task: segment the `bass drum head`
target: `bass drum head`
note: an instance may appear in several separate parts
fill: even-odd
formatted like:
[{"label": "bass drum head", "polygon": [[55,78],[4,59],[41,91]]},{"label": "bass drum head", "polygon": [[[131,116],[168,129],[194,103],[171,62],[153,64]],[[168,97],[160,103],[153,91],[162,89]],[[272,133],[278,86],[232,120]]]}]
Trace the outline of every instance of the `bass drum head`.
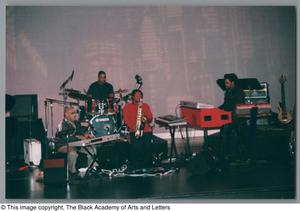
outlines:
[{"label": "bass drum head", "polygon": [[90,123],[93,135],[96,137],[107,135],[115,133],[115,122],[113,116],[101,115],[95,115],[90,121]]}]

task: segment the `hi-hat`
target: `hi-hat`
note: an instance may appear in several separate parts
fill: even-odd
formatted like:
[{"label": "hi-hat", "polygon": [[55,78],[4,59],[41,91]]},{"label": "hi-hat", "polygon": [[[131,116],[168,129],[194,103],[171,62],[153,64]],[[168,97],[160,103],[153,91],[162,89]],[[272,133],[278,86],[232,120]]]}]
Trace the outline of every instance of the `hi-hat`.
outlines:
[{"label": "hi-hat", "polygon": [[80,93],[74,92],[69,92],[68,95],[68,97],[78,100],[83,100],[84,101],[88,99],[88,96],[79,92]]}]

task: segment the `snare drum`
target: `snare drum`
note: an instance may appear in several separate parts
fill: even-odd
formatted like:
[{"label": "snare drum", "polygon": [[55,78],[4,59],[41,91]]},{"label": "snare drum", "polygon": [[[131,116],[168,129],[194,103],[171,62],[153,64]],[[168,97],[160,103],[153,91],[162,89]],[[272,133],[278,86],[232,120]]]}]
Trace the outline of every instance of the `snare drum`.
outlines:
[{"label": "snare drum", "polygon": [[96,115],[90,120],[90,124],[92,129],[92,132],[95,137],[104,136],[102,135],[107,135],[115,133],[116,128],[115,127],[115,121],[113,116],[111,115]]}]

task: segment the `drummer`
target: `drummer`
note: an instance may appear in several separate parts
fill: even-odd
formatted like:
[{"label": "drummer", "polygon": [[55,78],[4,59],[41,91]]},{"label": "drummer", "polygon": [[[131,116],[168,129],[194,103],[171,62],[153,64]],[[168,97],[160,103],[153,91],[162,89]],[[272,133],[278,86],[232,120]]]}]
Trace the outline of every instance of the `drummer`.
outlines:
[{"label": "drummer", "polygon": [[91,98],[101,101],[106,101],[109,99],[113,99],[114,97],[114,92],[112,84],[106,82],[106,73],[102,70],[101,69],[98,73],[98,80],[92,83],[89,87],[87,93],[87,95]]}]

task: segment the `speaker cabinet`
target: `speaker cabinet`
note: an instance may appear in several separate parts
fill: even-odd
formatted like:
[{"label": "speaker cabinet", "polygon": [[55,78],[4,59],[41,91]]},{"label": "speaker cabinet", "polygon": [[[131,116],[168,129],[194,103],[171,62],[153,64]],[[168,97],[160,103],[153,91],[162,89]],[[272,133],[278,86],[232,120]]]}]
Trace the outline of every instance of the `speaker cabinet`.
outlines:
[{"label": "speaker cabinet", "polygon": [[43,164],[44,168],[44,183],[45,185],[66,184],[67,182],[67,168],[66,159],[64,158],[58,158],[54,159],[48,159],[44,160]]},{"label": "speaker cabinet", "polygon": [[21,145],[17,146],[17,133],[15,129],[16,129],[17,122],[16,118],[12,117],[6,117],[5,126],[5,143],[6,151],[5,149],[6,157],[6,163],[10,163],[11,162],[18,159],[22,159],[21,150]]},{"label": "speaker cabinet", "polygon": [[10,112],[12,117],[15,117],[19,119],[20,120],[34,120],[38,118],[38,99],[37,95],[16,95],[14,96],[15,102],[15,104]]},{"label": "speaker cabinet", "polygon": [[190,176],[194,176],[196,175],[198,176],[202,176],[206,174],[211,170],[211,166],[209,165],[208,156],[206,153],[200,153],[191,159],[187,166],[187,170],[188,170]]},{"label": "speaker cabinet", "polygon": [[150,149],[154,159],[157,159],[162,160],[167,158],[168,156],[168,144],[167,140],[161,138],[154,135],[152,136],[151,145],[151,149]]},{"label": "speaker cabinet", "polygon": [[110,142],[112,143],[107,143],[97,147],[97,151],[98,159],[99,160],[101,164],[101,168],[107,169],[118,168],[122,166],[124,164],[126,164],[129,158],[130,150],[130,144],[127,142]]},{"label": "speaker cabinet", "polygon": [[[101,167],[109,169],[114,168],[118,168],[122,166],[123,164],[127,164],[127,162],[130,158],[132,152],[131,149],[132,146],[127,142],[110,142],[112,143],[107,143],[102,145],[102,146],[97,147],[97,152],[98,158],[101,164]],[[153,135],[151,140],[150,149],[145,149],[145,153],[146,151],[152,154],[152,161],[154,165],[159,165],[162,159],[167,158],[168,154],[168,145],[167,141],[158,137]]]},{"label": "speaker cabinet", "polygon": [[257,129],[255,141],[254,139],[252,145],[254,159],[274,161],[274,162],[283,161],[289,161],[290,157],[289,156],[289,146],[290,134],[290,130],[286,128],[274,127],[258,127]]}]

